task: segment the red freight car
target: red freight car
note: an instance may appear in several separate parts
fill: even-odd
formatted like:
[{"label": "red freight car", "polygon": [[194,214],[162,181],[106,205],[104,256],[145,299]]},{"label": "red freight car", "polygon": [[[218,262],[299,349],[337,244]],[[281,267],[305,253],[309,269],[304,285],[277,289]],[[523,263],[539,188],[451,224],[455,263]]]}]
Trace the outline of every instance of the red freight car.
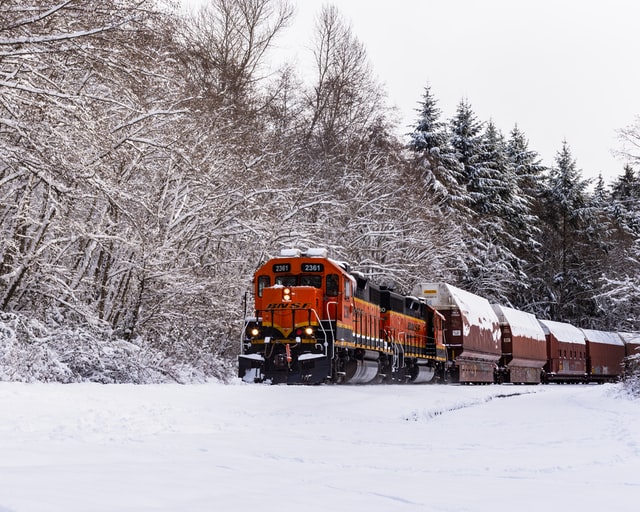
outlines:
[{"label": "red freight car", "polygon": [[545,333],[534,315],[508,307],[494,304],[493,307],[500,322],[502,341],[502,357],[500,361],[497,382],[503,382],[537,384],[541,382],[542,370],[547,361],[547,349]]},{"label": "red freight car", "polygon": [[545,333],[547,341],[547,356],[548,360],[545,366],[543,380],[547,382],[577,382],[586,380],[586,362],[587,354],[585,337],[581,330],[567,323],[545,320],[539,320]]},{"label": "red freight car", "polygon": [[633,355],[640,354],[640,332],[618,332],[619,335],[623,342],[625,346],[625,354],[627,357]]},{"label": "red freight car", "polygon": [[493,383],[495,370],[502,353],[500,339],[500,325],[495,312],[488,301],[483,298],[445,283],[422,283],[414,286],[413,295],[426,298],[427,303],[443,314],[445,321],[445,340],[450,375],[452,379],[464,383],[480,382],[485,383]]},{"label": "red freight car", "polygon": [[582,329],[585,337],[587,349],[587,368],[588,380],[592,382],[603,382],[616,381],[620,376],[622,372],[622,366],[625,355],[625,346],[617,333],[604,331],[586,329]]}]

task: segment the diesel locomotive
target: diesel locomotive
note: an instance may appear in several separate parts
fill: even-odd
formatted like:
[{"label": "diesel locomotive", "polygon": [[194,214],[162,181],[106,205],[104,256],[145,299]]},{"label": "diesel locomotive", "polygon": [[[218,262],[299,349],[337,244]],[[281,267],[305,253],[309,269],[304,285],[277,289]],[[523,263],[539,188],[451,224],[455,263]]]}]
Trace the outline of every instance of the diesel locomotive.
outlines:
[{"label": "diesel locomotive", "polygon": [[348,383],[395,382],[427,382],[444,375],[447,357],[443,339],[443,315],[419,298],[404,296],[373,283],[363,275],[352,271],[348,264],[329,259],[325,249],[310,249],[304,252],[295,250],[282,250],[280,257],[269,260],[256,271],[254,279],[254,315],[245,319],[238,375],[245,380],[276,383],[315,383],[328,382]]}]

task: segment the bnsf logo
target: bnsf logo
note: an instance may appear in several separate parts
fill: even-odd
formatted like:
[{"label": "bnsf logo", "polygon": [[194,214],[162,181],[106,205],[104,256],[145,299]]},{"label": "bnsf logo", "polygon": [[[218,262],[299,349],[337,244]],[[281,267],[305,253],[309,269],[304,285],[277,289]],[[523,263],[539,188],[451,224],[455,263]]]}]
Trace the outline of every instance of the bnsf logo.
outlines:
[{"label": "bnsf logo", "polygon": [[421,330],[421,324],[409,323],[408,322],[407,330],[414,332],[420,332]]},{"label": "bnsf logo", "polygon": [[310,309],[312,304],[306,303],[301,303],[297,302],[295,303],[272,303],[267,306],[267,310],[293,309]]}]

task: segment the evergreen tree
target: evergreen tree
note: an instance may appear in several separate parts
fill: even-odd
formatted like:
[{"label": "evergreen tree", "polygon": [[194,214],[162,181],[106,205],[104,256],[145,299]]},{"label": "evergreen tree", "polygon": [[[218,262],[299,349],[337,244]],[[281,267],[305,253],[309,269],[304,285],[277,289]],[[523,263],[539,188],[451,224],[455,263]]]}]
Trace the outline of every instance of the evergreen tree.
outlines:
[{"label": "evergreen tree", "polygon": [[595,291],[594,262],[598,256],[593,249],[591,227],[594,221],[594,213],[587,190],[591,181],[582,179],[581,172],[577,168],[568,144],[564,140],[562,148],[557,154],[555,164],[550,170],[547,180],[547,188],[543,202],[544,209],[543,222],[543,258],[538,268],[533,270],[542,277],[544,289],[539,291],[540,297],[544,297],[546,304],[538,313],[556,320],[565,321],[581,326],[590,327],[598,313],[594,299]]},{"label": "evergreen tree", "polygon": [[483,132],[483,123],[479,122],[468,102],[464,100],[459,103],[456,114],[451,122],[451,143],[462,166],[462,183],[466,188],[468,209],[472,212],[465,221],[467,252],[459,279],[462,286],[472,292],[480,294],[496,302],[509,303],[510,291],[518,280],[516,258],[510,249],[507,240],[511,236],[506,227],[505,218],[509,209],[507,205],[511,198],[511,189],[514,185],[514,179],[510,172],[504,139],[493,123],[489,123]]},{"label": "evergreen tree", "polygon": [[528,199],[532,200],[538,196],[540,191],[540,179],[546,170],[542,164],[539,156],[536,152],[529,149],[527,140],[524,134],[516,125],[512,130],[507,145],[507,153],[512,164],[518,181],[518,185],[521,190]]},{"label": "evergreen tree", "polygon": [[637,315],[640,308],[640,290],[638,286],[640,279],[640,172],[637,176],[630,165],[626,165],[623,173],[613,185],[609,201],[605,201],[613,225],[611,230],[609,258],[603,272],[600,285],[602,306],[607,312],[608,327],[617,330],[640,330],[640,320]]},{"label": "evergreen tree", "polygon": [[516,188],[517,192],[514,196],[513,214],[506,217],[509,227],[509,231],[519,235],[513,241],[512,251],[519,259],[525,278],[522,282],[527,286],[517,286],[512,292],[512,303],[517,307],[524,309],[529,309],[529,305],[536,302],[537,298],[532,295],[532,290],[536,288],[538,277],[531,269],[540,261],[541,238],[540,217],[541,210],[540,201],[544,188],[541,184],[541,179],[546,169],[541,163],[539,155],[534,151],[529,149],[529,144],[524,133],[516,126],[512,129],[507,145],[507,153],[516,181]]},{"label": "evergreen tree", "polygon": [[477,213],[504,217],[509,213],[511,200],[514,194],[514,190],[517,185],[515,175],[512,171],[506,150],[506,145],[503,137],[493,122],[489,121],[482,136],[475,158],[475,165],[470,166],[469,182],[467,186],[473,210]]},{"label": "evergreen tree", "polygon": [[508,155],[506,140],[491,120],[483,131],[477,154],[474,156],[475,164],[470,167],[469,195],[474,216],[475,235],[469,239],[470,251],[473,257],[469,271],[465,277],[467,287],[496,301],[503,303],[512,303],[517,291],[527,286],[527,280],[523,270],[526,263],[515,253],[526,244],[532,233],[530,226],[531,217],[526,203],[517,184],[517,177]]},{"label": "evergreen tree", "polygon": [[623,229],[634,235],[640,233],[640,172],[636,175],[631,165],[627,164],[624,168],[624,172],[612,186],[612,203],[614,207],[614,214]]},{"label": "evergreen tree", "polygon": [[467,100],[463,99],[458,105],[456,113],[451,122],[451,144],[456,152],[456,156],[462,167],[461,184],[467,187],[472,179],[477,163],[480,150],[482,123],[478,121],[476,116]]},{"label": "evergreen tree", "polygon": [[465,196],[461,173],[462,167],[456,156],[455,151],[451,146],[446,124],[440,120],[441,112],[437,105],[437,101],[431,92],[430,86],[426,86],[416,126],[410,134],[410,140],[408,147],[414,154],[416,164],[423,174],[424,182],[427,188],[447,210],[455,208],[463,208]]}]

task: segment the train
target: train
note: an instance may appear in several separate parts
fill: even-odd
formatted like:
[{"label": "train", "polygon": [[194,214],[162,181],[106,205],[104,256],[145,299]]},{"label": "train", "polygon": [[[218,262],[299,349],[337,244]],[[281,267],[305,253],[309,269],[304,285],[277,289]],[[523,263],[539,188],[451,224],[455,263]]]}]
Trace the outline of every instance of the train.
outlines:
[{"label": "train", "polygon": [[260,266],[254,274],[251,293],[254,311],[248,316],[251,299],[245,294],[245,314],[238,365],[238,376],[249,383],[298,384],[347,383],[351,384],[400,383],[522,384],[612,382],[621,378],[624,358],[640,351],[640,333],[623,333],[583,329],[567,323],[536,318],[533,314],[497,304],[447,283],[437,282],[418,282],[408,296],[376,283],[346,263],[329,258],[326,248],[286,249]]}]

